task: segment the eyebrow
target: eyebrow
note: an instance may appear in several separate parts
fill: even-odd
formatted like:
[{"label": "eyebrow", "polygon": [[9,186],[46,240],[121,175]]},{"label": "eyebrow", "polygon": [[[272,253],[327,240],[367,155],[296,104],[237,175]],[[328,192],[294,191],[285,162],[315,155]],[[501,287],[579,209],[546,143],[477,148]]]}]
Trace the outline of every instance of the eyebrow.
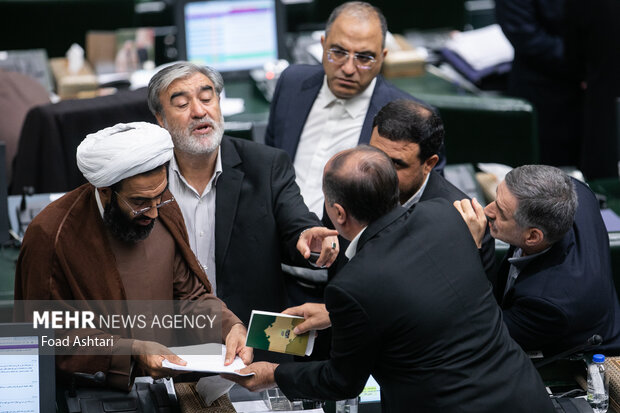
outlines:
[{"label": "eyebrow", "polygon": [[[171,102],[178,97],[190,95],[188,91],[181,91],[173,93],[170,97],[170,102]],[[213,87],[208,85],[207,85],[200,87],[200,92],[207,91],[213,91]]]},{"label": "eyebrow", "polygon": [[407,167],[408,165],[407,163],[400,159],[396,158],[390,158],[392,162],[396,165],[404,167]]},{"label": "eyebrow", "polygon": [[155,196],[150,198],[146,197],[130,197],[129,199],[136,201],[148,201],[162,197],[168,188],[168,183],[165,188],[157,195]]}]

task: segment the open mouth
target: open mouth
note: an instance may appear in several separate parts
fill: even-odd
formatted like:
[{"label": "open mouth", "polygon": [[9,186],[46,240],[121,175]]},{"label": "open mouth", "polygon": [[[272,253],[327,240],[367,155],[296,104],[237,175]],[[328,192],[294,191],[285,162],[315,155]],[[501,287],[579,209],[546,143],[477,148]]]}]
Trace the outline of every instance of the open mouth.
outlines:
[{"label": "open mouth", "polygon": [[213,128],[211,124],[207,123],[201,123],[196,126],[192,128],[192,133],[195,134],[208,134]]},{"label": "open mouth", "polygon": [[134,223],[135,222],[139,225],[146,226],[150,224],[153,220],[150,218],[145,217],[142,217],[134,219]]}]

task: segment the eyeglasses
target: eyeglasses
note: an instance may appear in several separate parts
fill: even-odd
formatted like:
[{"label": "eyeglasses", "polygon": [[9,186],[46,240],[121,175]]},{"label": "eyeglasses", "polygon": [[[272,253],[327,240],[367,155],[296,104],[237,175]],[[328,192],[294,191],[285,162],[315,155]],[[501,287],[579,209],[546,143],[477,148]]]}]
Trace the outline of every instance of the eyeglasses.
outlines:
[{"label": "eyeglasses", "polygon": [[114,192],[126,205],[131,211],[134,217],[141,215],[149,211],[153,208],[158,209],[171,203],[175,201],[174,197],[159,203],[153,206],[153,205],[146,206],[154,200],[152,199],[143,201],[134,206],[139,209],[134,209],[131,203],[122,196],[118,192],[114,191]]},{"label": "eyeglasses", "polygon": [[[339,65],[345,64],[349,59],[350,53],[340,49],[332,48],[327,50],[327,58],[329,62]],[[363,70],[367,70],[371,68],[376,61],[376,60],[373,56],[356,53],[354,53],[353,56],[354,63],[356,67]]]}]

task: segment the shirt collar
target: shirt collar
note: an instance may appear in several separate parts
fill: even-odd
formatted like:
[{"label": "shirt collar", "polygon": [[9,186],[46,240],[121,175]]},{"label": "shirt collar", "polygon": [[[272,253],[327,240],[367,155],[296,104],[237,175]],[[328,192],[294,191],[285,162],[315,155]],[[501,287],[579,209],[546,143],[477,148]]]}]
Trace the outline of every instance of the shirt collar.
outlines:
[{"label": "shirt collar", "polygon": [[518,248],[513,252],[513,257],[508,258],[509,263],[514,266],[520,270],[523,268],[534,259],[543,254],[547,252],[552,247],[549,247],[544,250],[535,254],[524,256],[522,256],[522,249]]},{"label": "shirt collar", "polygon": [[322,109],[327,107],[337,102],[343,105],[346,112],[351,118],[355,118],[366,113],[376,84],[376,76],[371,82],[365,90],[360,94],[349,99],[343,99],[336,97],[328,87],[326,75],[324,76],[323,83],[319,93],[319,97]]},{"label": "shirt collar", "polygon": [[403,204],[401,205],[407,209],[414,205],[418,203],[427,185],[430,176],[430,172],[426,178],[423,184],[413,196]]},{"label": "shirt collar", "polygon": [[357,247],[360,237],[367,227],[366,225],[359,233],[358,233],[350,243],[348,247],[345,252],[345,256],[350,260],[356,255]]},{"label": "shirt collar", "polygon": [[195,193],[199,196],[201,196],[209,192],[209,190],[212,186],[216,186],[219,177],[223,171],[222,167],[221,156],[221,144],[218,149],[214,174],[212,177],[210,182],[205,189],[204,194],[197,194],[196,190],[190,185],[183,176],[180,170],[175,156],[170,160],[169,169],[174,172],[179,179],[184,185]]}]

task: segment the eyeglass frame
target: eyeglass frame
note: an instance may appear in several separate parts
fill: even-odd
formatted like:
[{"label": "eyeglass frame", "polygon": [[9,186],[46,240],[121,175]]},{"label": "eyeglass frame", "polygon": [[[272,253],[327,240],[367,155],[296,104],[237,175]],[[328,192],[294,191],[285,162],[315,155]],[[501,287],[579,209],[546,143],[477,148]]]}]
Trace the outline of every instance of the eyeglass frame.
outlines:
[{"label": "eyeglass frame", "polygon": [[[336,64],[343,65],[348,61],[351,54],[350,52],[337,48],[331,48],[326,51],[328,62]],[[369,70],[373,67],[377,60],[376,57],[365,54],[361,54],[356,52],[352,54],[355,66],[359,69],[364,70]],[[344,54],[344,60],[340,63],[333,60],[332,54],[333,52],[342,53]],[[361,57],[370,59],[369,65],[361,65],[358,59]]]},{"label": "eyeglass frame", "polygon": [[[175,201],[174,195],[169,199],[159,203],[154,206],[153,205],[138,210],[134,210],[132,206],[128,200],[124,196],[120,195],[117,191],[113,191],[126,205],[131,210],[133,217],[138,217],[136,216],[142,215],[154,208],[157,209],[170,204]],[[161,198],[161,194],[160,196],[151,199],[151,201],[157,198]]]}]

